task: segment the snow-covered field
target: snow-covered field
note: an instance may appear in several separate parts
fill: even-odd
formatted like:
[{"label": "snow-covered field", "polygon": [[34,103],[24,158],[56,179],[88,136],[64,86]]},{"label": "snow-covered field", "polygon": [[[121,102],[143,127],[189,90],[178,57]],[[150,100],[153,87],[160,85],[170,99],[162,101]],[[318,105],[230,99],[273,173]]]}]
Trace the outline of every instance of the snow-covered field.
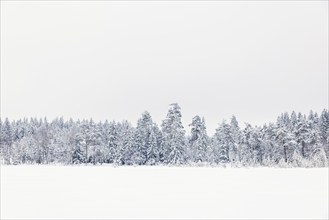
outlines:
[{"label": "snow-covered field", "polygon": [[156,167],[124,167],[96,166],[7,166],[1,165],[1,219],[48,219],[62,219],[139,218],[196,218],[200,219],[211,218],[245,218],[260,219],[269,218],[276,219],[280,218],[309,219],[328,219],[328,168],[306,169],[252,168],[202,168],[198,167],[188,168]]}]

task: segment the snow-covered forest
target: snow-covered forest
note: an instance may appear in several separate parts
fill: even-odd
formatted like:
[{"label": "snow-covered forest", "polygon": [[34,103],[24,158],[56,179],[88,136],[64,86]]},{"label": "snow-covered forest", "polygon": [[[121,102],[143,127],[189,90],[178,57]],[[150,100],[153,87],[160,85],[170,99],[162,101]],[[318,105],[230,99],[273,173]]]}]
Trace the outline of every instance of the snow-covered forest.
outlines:
[{"label": "snow-covered forest", "polygon": [[126,165],[168,165],[179,166],[184,165],[201,166],[205,165],[216,166],[232,166],[236,167],[247,166],[312,167],[321,167],[328,166],[329,148],[329,112],[325,108],[320,115],[311,111],[308,115],[294,112],[281,114],[275,123],[271,123],[260,126],[253,126],[247,123],[241,128],[235,116],[231,117],[229,121],[224,121],[220,123],[214,135],[210,136],[207,133],[205,119],[197,115],[191,119],[188,133],[184,128],[181,121],[182,114],[179,104],[175,103],[170,105],[167,115],[160,127],[153,121],[150,113],[144,112],[134,128],[128,121],[117,122],[109,121],[96,123],[92,120],[71,120],[66,121],[62,118],[57,118],[50,122],[45,119],[24,119],[13,121],[6,119],[0,120],[1,130],[1,146],[0,150],[2,164],[103,164]]}]

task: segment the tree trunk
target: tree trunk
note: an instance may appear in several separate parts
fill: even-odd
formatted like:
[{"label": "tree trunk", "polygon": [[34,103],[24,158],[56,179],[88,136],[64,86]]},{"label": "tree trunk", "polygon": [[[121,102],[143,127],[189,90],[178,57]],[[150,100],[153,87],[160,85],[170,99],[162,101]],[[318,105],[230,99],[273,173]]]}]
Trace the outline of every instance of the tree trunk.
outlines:
[{"label": "tree trunk", "polygon": [[306,157],[305,152],[305,143],[306,142],[302,141],[302,156],[305,158]]},{"label": "tree trunk", "polygon": [[286,164],[288,162],[287,153],[287,146],[284,146],[284,157]]}]

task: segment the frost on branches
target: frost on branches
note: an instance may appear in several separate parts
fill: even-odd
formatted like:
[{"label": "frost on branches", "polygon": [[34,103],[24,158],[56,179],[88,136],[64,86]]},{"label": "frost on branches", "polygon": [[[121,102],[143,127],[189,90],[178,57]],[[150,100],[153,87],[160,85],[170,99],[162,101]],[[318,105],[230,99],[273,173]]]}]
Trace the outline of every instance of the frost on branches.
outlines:
[{"label": "frost on branches", "polygon": [[300,113],[293,112],[280,115],[275,123],[266,124],[262,126],[254,126],[247,124],[241,129],[235,115],[228,122],[224,121],[220,123],[214,135],[210,137],[207,133],[205,119],[197,115],[191,120],[189,133],[187,135],[181,121],[182,115],[180,106],[176,103],[170,105],[166,118],[162,121],[161,128],[153,121],[149,112],[144,112],[134,128],[128,121],[119,122],[109,121],[96,123],[92,120],[75,121],[71,119],[65,122],[63,118],[58,118],[50,122],[45,119],[26,118],[16,121],[0,120],[1,134],[0,150],[1,164],[96,164],[131,165],[210,166],[231,166],[236,167],[249,166],[292,167],[328,167],[329,147],[329,112],[325,108],[320,115],[311,111],[307,116]]}]

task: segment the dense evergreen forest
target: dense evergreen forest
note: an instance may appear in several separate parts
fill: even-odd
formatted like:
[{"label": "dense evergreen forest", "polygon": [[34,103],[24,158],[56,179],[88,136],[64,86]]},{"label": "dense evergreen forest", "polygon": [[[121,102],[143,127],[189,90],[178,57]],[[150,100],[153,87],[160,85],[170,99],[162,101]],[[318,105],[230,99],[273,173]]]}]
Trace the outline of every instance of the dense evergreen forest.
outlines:
[{"label": "dense evergreen forest", "polygon": [[311,111],[308,115],[294,112],[281,114],[275,123],[271,123],[260,126],[253,126],[247,123],[242,130],[235,116],[232,116],[230,120],[221,122],[212,137],[207,135],[205,119],[196,115],[192,120],[187,134],[181,122],[182,113],[178,103],[173,103],[170,107],[166,117],[162,122],[161,127],[153,122],[151,116],[148,112],[144,112],[134,128],[128,121],[117,122],[109,121],[96,123],[92,120],[75,121],[71,119],[65,122],[62,118],[57,118],[50,122],[45,118],[40,120],[32,118],[13,121],[0,119],[1,132],[0,153],[2,164],[96,164],[131,165],[214,166],[232,166],[237,167],[248,166],[309,167],[321,167],[328,166],[329,148],[329,112],[325,108],[320,115]]}]

